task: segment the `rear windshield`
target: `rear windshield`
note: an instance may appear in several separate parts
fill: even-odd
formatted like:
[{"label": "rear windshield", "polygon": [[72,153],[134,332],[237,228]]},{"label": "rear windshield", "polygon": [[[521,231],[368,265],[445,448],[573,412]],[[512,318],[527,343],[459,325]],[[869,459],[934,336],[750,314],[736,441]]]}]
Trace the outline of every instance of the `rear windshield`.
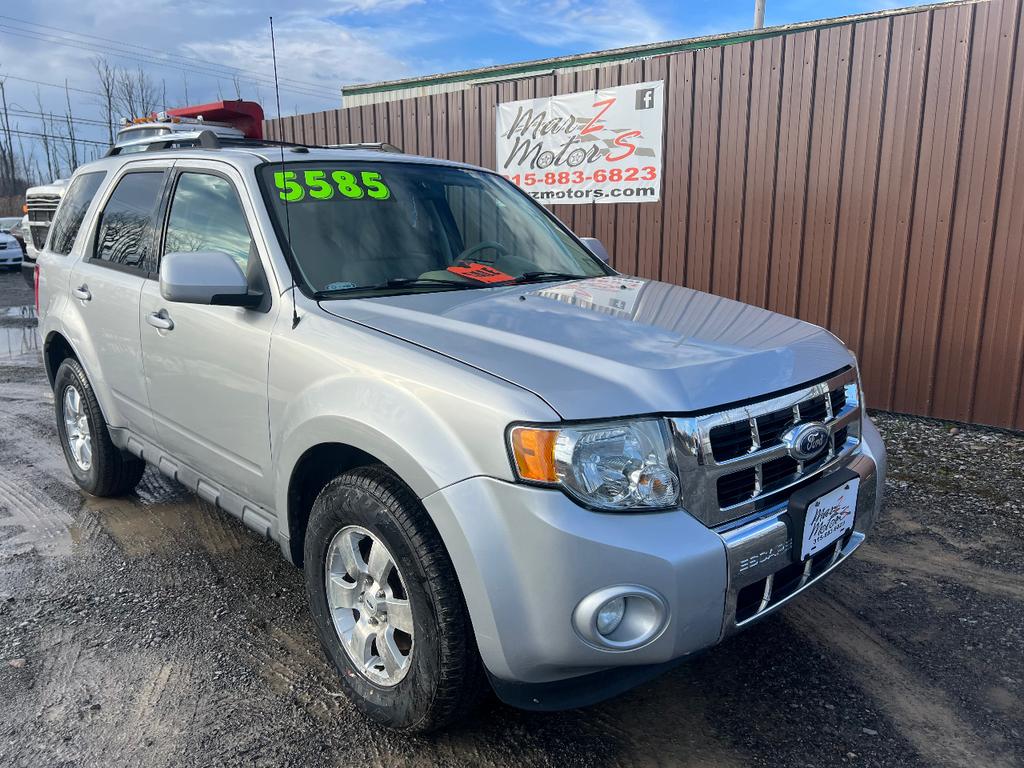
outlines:
[{"label": "rear windshield", "polygon": [[522,193],[500,177],[486,173],[436,165],[388,162],[273,163],[260,168],[260,179],[285,250],[290,249],[302,281],[312,294],[358,296],[464,288],[481,288],[517,281],[550,279],[554,275],[584,278],[608,274],[609,270]]},{"label": "rear windshield", "polygon": [[170,129],[163,127],[153,127],[151,128],[139,128],[121,131],[118,135],[115,145],[119,146],[124,143],[159,136],[170,133]]}]

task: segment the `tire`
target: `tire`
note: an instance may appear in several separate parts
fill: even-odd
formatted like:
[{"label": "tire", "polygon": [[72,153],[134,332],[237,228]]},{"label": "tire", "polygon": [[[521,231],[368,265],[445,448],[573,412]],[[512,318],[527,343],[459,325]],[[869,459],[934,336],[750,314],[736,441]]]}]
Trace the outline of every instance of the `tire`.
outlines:
[{"label": "tire", "polygon": [[[54,401],[58,435],[70,470],[76,482],[82,489],[95,496],[108,497],[125,495],[137,486],[145,469],[145,462],[120,450],[113,444],[95,394],[81,365],[72,358],[66,358],[57,369],[54,386]],[[86,432],[80,427],[87,426],[88,448],[88,461],[80,440],[69,440],[70,421],[75,423],[72,434],[81,436]],[[72,401],[78,402],[77,411],[69,406]],[[77,456],[74,444],[79,445]]]},{"label": "tire", "polygon": [[[488,688],[457,578],[439,535],[411,490],[383,466],[377,465],[346,472],[329,483],[314,501],[304,546],[307,593],[321,645],[340,674],[345,692],[361,712],[375,722],[397,731],[422,733],[448,726],[472,710]],[[338,557],[334,544],[347,538],[368,546],[363,558],[368,564],[373,547],[382,544],[394,567],[383,588],[375,594],[382,602],[367,610],[371,595],[365,590],[357,612],[346,608],[331,611],[327,583],[328,573],[338,579]],[[375,614],[383,617],[374,632],[384,632],[390,623],[396,648],[403,652],[411,643],[404,671],[383,682],[376,675],[387,676],[387,669],[369,672],[355,662],[335,622],[373,620]],[[387,614],[387,605],[400,604],[403,591],[411,611],[411,638],[402,634],[397,610]],[[384,657],[380,650],[381,634],[374,636],[368,654]]]}]

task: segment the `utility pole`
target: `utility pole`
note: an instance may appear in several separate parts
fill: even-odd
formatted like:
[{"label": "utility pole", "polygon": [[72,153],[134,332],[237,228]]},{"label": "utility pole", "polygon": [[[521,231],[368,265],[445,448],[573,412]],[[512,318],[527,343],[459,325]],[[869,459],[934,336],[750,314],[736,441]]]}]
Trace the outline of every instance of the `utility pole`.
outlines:
[{"label": "utility pole", "polygon": [[760,29],[764,27],[765,8],[766,0],[755,0],[754,23],[753,29]]}]

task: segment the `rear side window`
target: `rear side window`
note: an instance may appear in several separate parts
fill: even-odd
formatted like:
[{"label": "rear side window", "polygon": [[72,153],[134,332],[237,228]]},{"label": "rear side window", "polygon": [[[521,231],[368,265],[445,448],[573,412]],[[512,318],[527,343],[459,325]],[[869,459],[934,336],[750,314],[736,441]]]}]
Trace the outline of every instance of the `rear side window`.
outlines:
[{"label": "rear side window", "polygon": [[155,272],[155,260],[152,253],[154,236],[153,223],[164,179],[164,171],[127,173],[118,183],[100,217],[94,259],[122,266],[134,267],[144,272]]},{"label": "rear side window", "polygon": [[66,193],[51,228],[50,241],[50,250],[54,253],[66,255],[71,251],[89,205],[107,172],[100,171],[80,175],[74,179]]}]

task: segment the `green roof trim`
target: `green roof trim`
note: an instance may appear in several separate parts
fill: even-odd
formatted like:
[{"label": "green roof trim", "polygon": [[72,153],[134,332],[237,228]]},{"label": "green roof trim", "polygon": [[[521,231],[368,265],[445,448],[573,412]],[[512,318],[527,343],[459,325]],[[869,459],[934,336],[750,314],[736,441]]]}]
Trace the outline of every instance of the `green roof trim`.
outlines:
[{"label": "green roof trim", "polygon": [[800,31],[826,29],[866,21],[928,11],[951,6],[976,4],[988,0],[952,0],[954,1],[880,11],[738,32],[626,47],[616,49],[501,65],[427,76],[364,84],[346,85],[342,87],[342,94],[364,94],[381,93],[402,89],[479,80],[502,80],[568,67],[584,67],[590,65],[600,65],[623,60],[652,57],[705,48],[718,47],[769,38]]}]

